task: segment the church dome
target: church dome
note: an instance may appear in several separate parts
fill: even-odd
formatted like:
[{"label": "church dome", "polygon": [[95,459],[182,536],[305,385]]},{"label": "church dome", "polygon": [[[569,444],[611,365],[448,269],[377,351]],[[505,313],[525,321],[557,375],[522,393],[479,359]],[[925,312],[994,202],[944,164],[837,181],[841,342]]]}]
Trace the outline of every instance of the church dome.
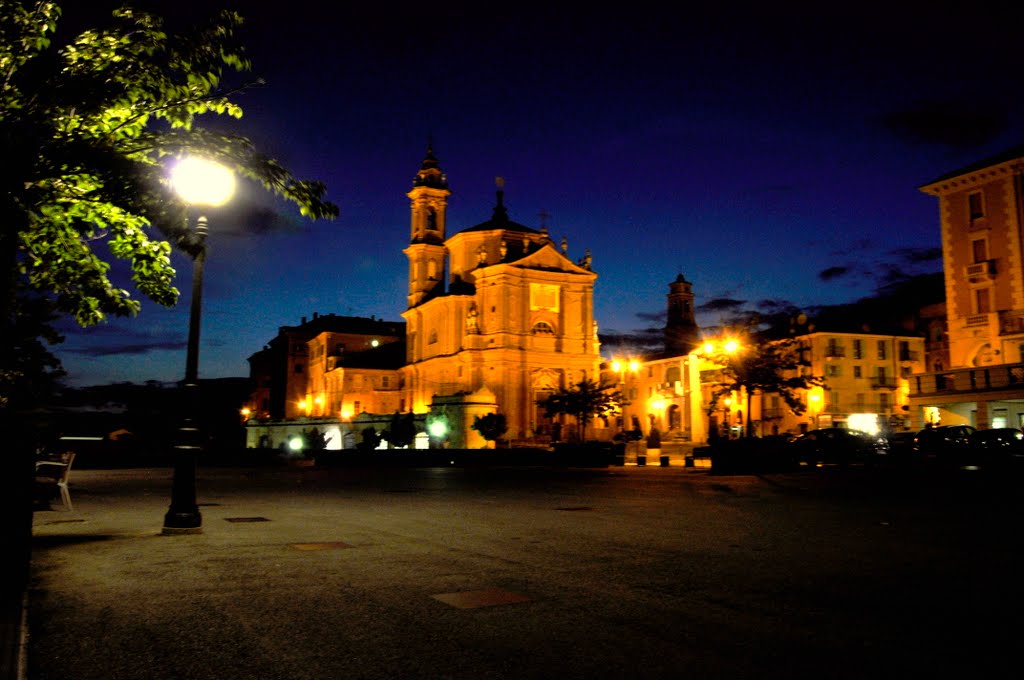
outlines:
[{"label": "church dome", "polygon": [[502,185],[499,181],[499,188],[497,191],[497,202],[494,208],[491,219],[463,230],[463,232],[474,232],[496,230],[502,230],[529,233],[532,234],[540,234],[540,231],[513,221],[509,218],[507,209],[503,203],[503,193]]}]

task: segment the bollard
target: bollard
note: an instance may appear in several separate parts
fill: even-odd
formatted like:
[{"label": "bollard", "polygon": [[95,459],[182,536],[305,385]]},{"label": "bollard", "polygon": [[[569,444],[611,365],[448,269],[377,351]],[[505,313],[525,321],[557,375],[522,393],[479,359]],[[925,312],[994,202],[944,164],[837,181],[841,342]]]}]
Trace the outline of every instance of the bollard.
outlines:
[{"label": "bollard", "polygon": [[669,467],[670,461],[670,457],[667,455],[664,455],[660,456],[660,466],[663,467]]}]

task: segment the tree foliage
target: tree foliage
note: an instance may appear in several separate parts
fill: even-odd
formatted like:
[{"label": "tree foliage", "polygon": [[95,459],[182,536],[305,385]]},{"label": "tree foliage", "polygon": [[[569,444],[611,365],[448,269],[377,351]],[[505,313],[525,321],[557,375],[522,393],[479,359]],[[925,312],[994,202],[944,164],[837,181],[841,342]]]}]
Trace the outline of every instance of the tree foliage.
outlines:
[{"label": "tree foliage", "polygon": [[391,419],[389,429],[381,433],[382,437],[387,441],[390,446],[397,448],[405,448],[410,446],[414,443],[417,432],[414,413],[410,411],[403,415],[399,411],[395,411]]},{"label": "tree foliage", "polygon": [[536,402],[545,409],[547,417],[563,414],[573,416],[576,421],[578,441],[585,441],[586,427],[593,418],[609,416],[619,411],[623,400],[621,393],[611,385],[601,384],[592,380],[585,379],[571,386],[561,389]]},{"label": "tree foliage", "polygon": [[65,375],[58,358],[48,349],[48,345],[56,345],[64,339],[50,325],[55,320],[51,301],[40,295],[25,293],[16,296],[13,324],[8,327],[8,336],[3,340],[4,348],[8,353],[0,364],[0,410],[11,404],[36,404],[44,401],[56,391],[57,382]]},{"label": "tree foliage", "polygon": [[500,413],[490,413],[483,416],[475,416],[473,424],[471,425],[472,429],[476,431],[487,441],[495,441],[499,439],[507,432],[508,428],[507,419],[505,415]]},{"label": "tree foliage", "polygon": [[166,33],[161,18],[125,7],[114,12],[108,26],[87,30],[61,44],[52,43],[62,9],[52,0],[0,0],[0,140],[4,156],[0,169],[0,289],[4,334],[11,327],[17,288],[23,285],[48,295],[59,312],[74,317],[82,326],[98,323],[108,315],[135,315],[141,304],[111,272],[111,262],[126,261],[135,290],[161,305],[172,306],[177,300],[170,250],[189,233],[186,208],[166,181],[167,165],[179,156],[198,155],[223,164],[289,202],[310,218],[332,218],[338,209],[325,199],[326,188],[320,182],[297,179],[278,162],[261,154],[247,138],[199,127],[196,118],[207,115],[240,118],[243,110],[231,99],[241,89],[224,86],[225,73],[247,71],[250,65],[235,37],[242,18],[224,10],[205,25],[179,34]]},{"label": "tree foliage", "polygon": [[780,395],[794,414],[800,415],[807,409],[801,397],[804,390],[824,384],[823,377],[810,375],[807,371],[811,364],[805,357],[799,341],[793,338],[758,341],[756,337],[750,336],[734,351],[727,351],[718,344],[703,356],[719,368],[707,409],[710,414],[717,409],[720,401],[733,392],[746,391],[748,412],[746,420],[748,424],[747,435],[752,434],[749,424],[751,396],[756,393]]}]

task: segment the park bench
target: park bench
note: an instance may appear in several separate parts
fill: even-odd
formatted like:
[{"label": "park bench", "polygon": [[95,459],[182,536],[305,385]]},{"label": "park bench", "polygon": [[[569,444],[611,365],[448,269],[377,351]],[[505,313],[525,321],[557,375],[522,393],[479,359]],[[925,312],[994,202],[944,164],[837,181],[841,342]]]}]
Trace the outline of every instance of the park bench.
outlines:
[{"label": "park bench", "polygon": [[35,464],[35,499],[37,503],[44,504],[48,507],[50,501],[59,495],[63,508],[68,511],[74,510],[68,486],[68,480],[75,454],[74,452],[66,452],[38,460]]}]

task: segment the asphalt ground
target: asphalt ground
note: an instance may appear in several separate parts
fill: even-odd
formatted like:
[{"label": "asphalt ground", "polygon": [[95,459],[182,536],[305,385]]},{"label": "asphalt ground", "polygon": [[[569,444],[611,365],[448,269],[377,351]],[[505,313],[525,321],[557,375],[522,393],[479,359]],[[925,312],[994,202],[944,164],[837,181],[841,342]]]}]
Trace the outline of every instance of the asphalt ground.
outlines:
[{"label": "asphalt ground", "polygon": [[27,673],[33,679],[582,678],[772,678],[1002,677],[1019,675],[1022,545],[1019,483],[1005,478],[826,469],[765,476],[718,476],[701,469],[626,466],[602,469],[483,467],[286,469],[282,468],[199,469],[202,534],[161,536],[172,474],[166,469],[80,470],[71,475],[72,510],[35,513],[28,615]]}]

